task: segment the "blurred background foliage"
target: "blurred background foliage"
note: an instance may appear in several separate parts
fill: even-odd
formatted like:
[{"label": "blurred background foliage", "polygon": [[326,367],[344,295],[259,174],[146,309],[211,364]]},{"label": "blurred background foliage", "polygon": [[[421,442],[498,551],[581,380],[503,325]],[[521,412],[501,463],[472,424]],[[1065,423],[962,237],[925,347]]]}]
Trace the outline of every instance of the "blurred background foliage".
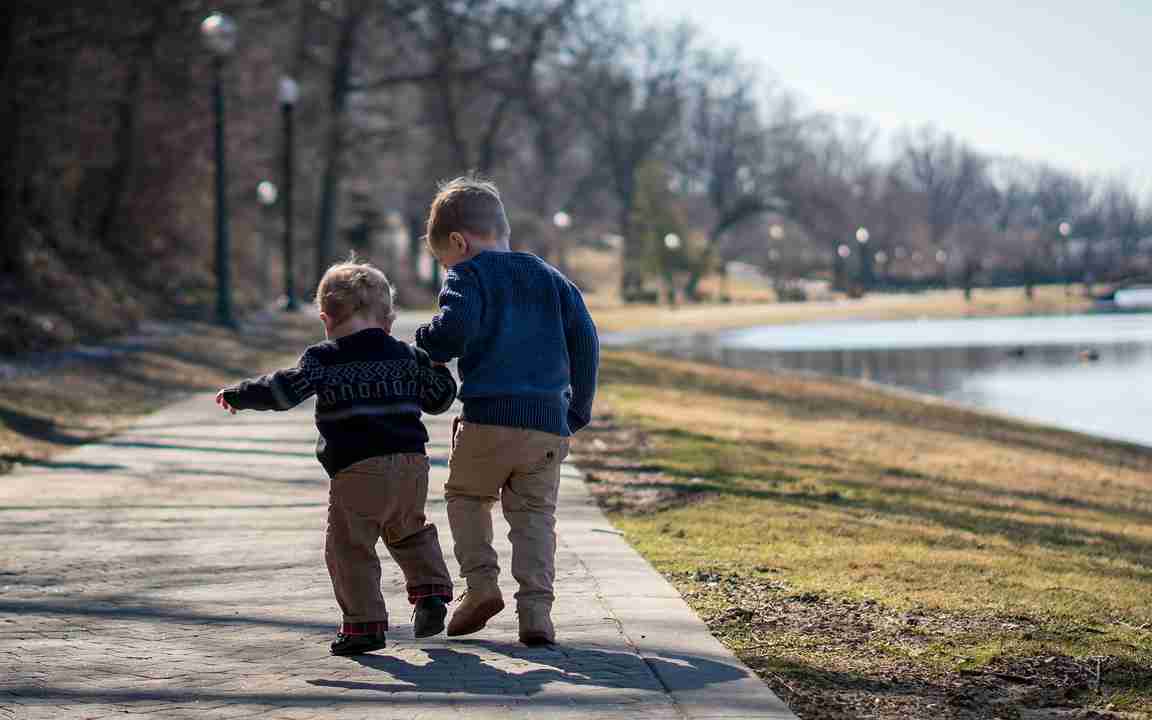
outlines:
[{"label": "blurred background foliage", "polygon": [[[355,246],[390,272],[407,306],[431,303],[439,277],[417,242],[436,181],[474,170],[499,182],[513,219],[515,247],[556,261],[588,289],[625,300],[701,301],[700,280],[734,260],[750,264],[789,288],[806,277],[840,290],[1112,281],[1147,275],[1152,254],[1152,209],[1119,179],[1081,176],[1026,159],[986,155],[943,130],[921,127],[883,138],[863,119],[809,112],[785,85],[685,24],[659,24],[641,20],[626,3],[607,0],[88,0],[8,0],[0,10],[0,167],[0,320],[4,329],[0,352],[29,349],[121,332],[150,317],[208,317],[214,291],[211,60],[199,37],[199,23],[210,11],[228,12],[240,27],[240,44],[224,70],[236,302],[246,309],[272,302],[281,291],[280,215],[261,210],[255,189],[261,181],[281,182],[281,129],[276,87],[286,74],[299,81],[295,275],[305,297],[319,270]],[[616,273],[583,272],[569,250],[612,254]]]}]

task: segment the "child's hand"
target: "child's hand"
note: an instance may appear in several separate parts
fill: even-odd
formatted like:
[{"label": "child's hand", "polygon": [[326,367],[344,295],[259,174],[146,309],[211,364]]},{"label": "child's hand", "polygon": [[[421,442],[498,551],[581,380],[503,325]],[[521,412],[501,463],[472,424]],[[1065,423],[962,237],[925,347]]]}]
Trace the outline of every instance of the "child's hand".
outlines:
[{"label": "child's hand", "polygon": [[224,391],[220,390],[215,399],[217,405],[219,405],[222,409],[226,410],[232,414],[236,414],[237,410],[228,403],[224,397]]}]

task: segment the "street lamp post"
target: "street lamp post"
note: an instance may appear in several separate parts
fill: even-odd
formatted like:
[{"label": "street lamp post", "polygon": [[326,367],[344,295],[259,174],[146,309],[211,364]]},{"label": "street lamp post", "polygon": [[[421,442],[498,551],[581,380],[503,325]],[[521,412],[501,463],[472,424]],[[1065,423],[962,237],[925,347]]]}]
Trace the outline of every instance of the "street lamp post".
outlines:
[{"label": "street lamp post", "polygon": [[833,259],[833,280],[832,278],[833,289],[843,291],[848,290],[846,279],[846,263],[852,252],[851,248],[845,244],[840,244],[836,247]]},{"label": "street lamp post", "polygon": [[553,219],[553,223],[557,230],[557,254],[556,256],[558,269],[563,273],[567,273],[567,242],[566,231],[571,225],[572,219],[568,212],[560,211],[554,214]]},{"label": "street lamp post", "polygon": [[271,234],[267,232],[271,223],[275,206],[279,197],[279,190],[275,184],[265,179],[257,185],[257,199],[261,208],[261,230],[257,234],[261,251],[263,269],[262,278],[262,292],[265,297],[271,292],[271,257],[272,251],[270,238]]},{"label": "street lamp post", "polygon": [[941,287],[948,288],[948,274],[947,270],[948,254],[945,250],[939,248],[935,254],[935,259],[939,266]]},{"label": "street lamp post", "polygon": [[680,236],[675,233],[667,233],[662,240],[667,251],[665,255],[663,264],[666,283],[666,289],[668,302],[671,308],[676,308],[676,289],[674,279],[674,257],[678,252],[682,244]]},{"label": "street lamp post", "polygon": [[1060,273],[1064,275],[1065,283],[1065,295],[1071,295],[1072,290],[1071,257],[1069,239],[1072,229],[1071,223],[1067,221],[1061,221],[1058,226],[1058,232],[1061,238],[1061,262]]},{"label": "street lamp post", "polygon": [[866,227],[860,226],[855,233],[855,237],[860,247],[860,260],[861,284],[865,289],[869,289],[873,283],[873,278],[872,257],[867,246],[870,239],[870,233]]},{"label": "street lamp post", "polygon": [[231,18],[220,13],[213,13],[203,20],[200,27],[203,42],[213,56],[213,100],[215,120],[216,247],[215,256],[217,291],[217,320],[222,325],[234,325],[231,292],[230,265],[230,240],[227,195],[227,175],[226,170],[224,98],[222,83],[223,70],[226,58],[235,50],[237,39],[237,26]]},{"label": "street lamp post", "polygon": [[279,96],[283,125],[283,167],[282,171],[283,201],[283,278],[285,298],[285,310],[291,312],[298,309],[294,288],[294,201],[294,108],[299,96],[298,84],[293,78],[286,76],[280,80]]}]

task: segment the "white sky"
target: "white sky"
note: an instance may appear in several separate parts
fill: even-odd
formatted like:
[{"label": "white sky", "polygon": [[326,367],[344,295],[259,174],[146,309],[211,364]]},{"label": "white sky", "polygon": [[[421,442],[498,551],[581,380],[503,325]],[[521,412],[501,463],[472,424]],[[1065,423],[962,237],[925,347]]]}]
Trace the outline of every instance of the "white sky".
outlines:
[{"label": "white sky", "polygon": [[1123,177],[1146,194],[1152,194],[1152,0],[1051,0],[1045,3],[1026,0],[814,0],[802,4],[777,0],[636,0],[644,16],[657,20],[691,19],[706,32],[708,43],[735,48],[784,86],[798,92],[809,108],[856,114],[887,131],[929,123],[953,133],[986,153],[1016,155],[1084,173]]}]

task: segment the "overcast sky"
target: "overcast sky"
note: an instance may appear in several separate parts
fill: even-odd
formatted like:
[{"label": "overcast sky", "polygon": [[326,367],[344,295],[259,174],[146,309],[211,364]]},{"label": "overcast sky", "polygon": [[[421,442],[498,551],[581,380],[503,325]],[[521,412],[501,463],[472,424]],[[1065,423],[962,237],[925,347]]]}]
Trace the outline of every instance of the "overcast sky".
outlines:
[{"label": "overcast sky", "polygon": [[1046,4],[1029,0],[816,0],[802,4],[777,0],[637,0],[644,15],[653,19],[689,18],[704,29],[711,44],[734,47],[804,99],[808,107],[860,115],[886,131],[929,123],[956,134],[984,152],[1018,155],[1080,172],[1123,176],[1144,192],[1152,193],[1152,0],[1049,0]]}]

